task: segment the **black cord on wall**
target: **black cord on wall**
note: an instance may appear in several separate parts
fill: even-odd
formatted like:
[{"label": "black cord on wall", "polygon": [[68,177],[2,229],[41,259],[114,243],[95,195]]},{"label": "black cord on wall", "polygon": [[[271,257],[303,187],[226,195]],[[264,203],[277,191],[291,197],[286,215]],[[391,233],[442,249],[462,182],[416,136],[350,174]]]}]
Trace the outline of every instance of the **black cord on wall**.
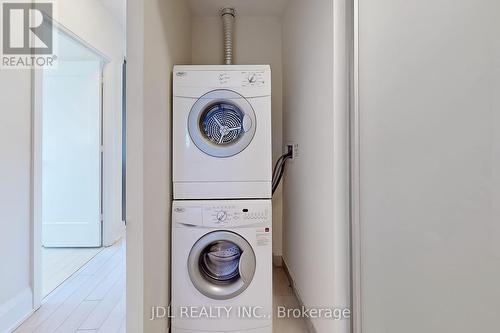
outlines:
[{"label": "black cord on wall", "polygon": [[285,171],[286,163],[287,160],[292,158],[292,154],[293,154],[291,150],[289,150],[289,151],[281,156],[277,161],[275,165],[273,170],[272,183],[272,194],[274,194],[278,187],[281,181]]}]

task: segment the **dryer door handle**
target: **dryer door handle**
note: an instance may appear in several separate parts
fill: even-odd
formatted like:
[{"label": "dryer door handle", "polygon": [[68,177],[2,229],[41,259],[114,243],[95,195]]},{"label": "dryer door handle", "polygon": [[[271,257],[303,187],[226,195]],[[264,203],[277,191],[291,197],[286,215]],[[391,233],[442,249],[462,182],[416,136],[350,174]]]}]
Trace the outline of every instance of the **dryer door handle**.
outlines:
[{"label": "dryer door handle", "polygon": [[239,266],[239,273],[241,278],[245,284],[249,284],[252,280],[254,276],[256,267],[256,263],[255,256],[252,252],[253,251],[243,251],[243,252],[240,257]]}]

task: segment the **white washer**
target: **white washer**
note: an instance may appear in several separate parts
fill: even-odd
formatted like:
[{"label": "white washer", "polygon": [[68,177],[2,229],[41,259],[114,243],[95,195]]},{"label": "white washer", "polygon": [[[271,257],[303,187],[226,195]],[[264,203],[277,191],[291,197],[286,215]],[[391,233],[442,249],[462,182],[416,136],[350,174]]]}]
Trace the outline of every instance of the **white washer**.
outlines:
[{"label": "white washer", "polygon": [[234,201],[174,201],[172,214],[173,218],[172,235],[172,333],[230,332],[272,333],[272,240],[271,223],[272,209],[270,200],[236,200]]},{"label": "white washer", "polygon": [[270,67],[266,65],[238,65],[210,66],[174,66],[173,137],[173,189],[174,199],[217,199],[248,198],[271,198],[272,149],[271,144],[271,74]]}]

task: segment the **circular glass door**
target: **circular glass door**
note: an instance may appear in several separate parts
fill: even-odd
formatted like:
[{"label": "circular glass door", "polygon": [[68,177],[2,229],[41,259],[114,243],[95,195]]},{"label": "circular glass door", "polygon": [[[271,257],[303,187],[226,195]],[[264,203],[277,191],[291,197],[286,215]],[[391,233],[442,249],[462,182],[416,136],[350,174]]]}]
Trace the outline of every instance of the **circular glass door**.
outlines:
[{"label": "circular glass door", "polygon": [[191,250],[188,260],[188,267],[189,275],[193,284],[201,293],[210,298],[221,300],[232,298],[242,293],[252,281],[255,271],[256,261],[254,251],[246,240],[235,233],[227,231],[217,231],[205,235],[196,242]]},{"label": "circular glass door", "polygon": [[189,114],[188,121],[188,128],[190,136],[193,141],[198,148],[207,154],[216,157],[227,157],[235,155],[244,150],[251,142],[255,133],[256,127],[256,121],[255,114],[250,104],[245,98],[233,91],[227,90],[215,90],[204,95],[194,104]]},{"label": "circular glass door", "polygon": [[200,129],[207,139],[213,143],[222,146],[235,143],[241,137],[244,132],[243,128],[244,114],[237,106],[229,102],[218,102],[206,108],[204,112],[201,115],[199,123]]}]

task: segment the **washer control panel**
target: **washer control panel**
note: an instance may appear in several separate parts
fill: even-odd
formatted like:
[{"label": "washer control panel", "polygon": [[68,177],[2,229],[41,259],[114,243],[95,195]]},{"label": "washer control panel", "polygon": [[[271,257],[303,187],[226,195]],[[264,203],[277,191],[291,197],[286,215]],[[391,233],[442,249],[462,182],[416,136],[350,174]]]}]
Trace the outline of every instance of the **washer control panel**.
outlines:
[{"label": "washer control panel", "polygon": [[173,226],[182,228],[186,227],[193,228],[198,227],[202,228],[225,229],[244,227],[272,227],[272,205],[271,200],[261,199],[254,200],[210,200],[194,201],[190,200],[180,201],[174,201],[172,209],[172,218]]},{"label": "washer control panel", "polygon": [[268,209],[242,206],[228,205],[220,205],[216,206],[203,207],[203,226],[232,226],[262,223],[267,221],[270,217],[270,213]]}]

